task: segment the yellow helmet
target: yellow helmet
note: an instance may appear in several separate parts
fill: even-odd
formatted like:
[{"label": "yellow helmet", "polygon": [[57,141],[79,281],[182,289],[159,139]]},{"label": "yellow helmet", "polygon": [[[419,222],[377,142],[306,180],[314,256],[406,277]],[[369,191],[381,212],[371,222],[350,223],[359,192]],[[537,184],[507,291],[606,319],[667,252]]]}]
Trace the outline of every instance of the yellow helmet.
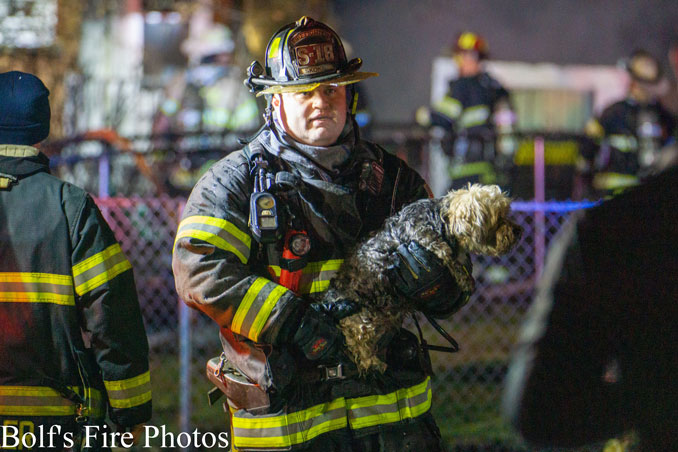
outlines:
[{"label": "yellow helmet", "polygon": [[478,34],[468,31],[466,31],[459,34],[455,40],[454,51],[456,53],[464,51],[469,51],[476,52],[481,60],[488,57],[488,46],[486,40]]}]

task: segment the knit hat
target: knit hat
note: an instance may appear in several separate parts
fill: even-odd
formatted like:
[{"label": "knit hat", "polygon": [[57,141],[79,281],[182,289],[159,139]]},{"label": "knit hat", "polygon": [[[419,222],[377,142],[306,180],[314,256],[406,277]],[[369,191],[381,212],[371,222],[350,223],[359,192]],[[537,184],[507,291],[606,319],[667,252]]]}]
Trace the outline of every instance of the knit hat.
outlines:
[{"label": "knit hat", "polygon": [[33,145],[45,139],[49,135],[50,121],[49,91],[41,81],[33,75],[17,71],[13,71],[0,74],[0,144]]}]

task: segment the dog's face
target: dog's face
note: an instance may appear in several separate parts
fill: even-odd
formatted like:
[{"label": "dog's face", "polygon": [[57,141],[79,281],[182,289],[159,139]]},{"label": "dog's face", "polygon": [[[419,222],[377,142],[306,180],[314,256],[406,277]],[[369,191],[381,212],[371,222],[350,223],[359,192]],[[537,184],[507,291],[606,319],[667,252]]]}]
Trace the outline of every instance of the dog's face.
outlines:
[{"label": "dog's face", "polygon": [[495,256],[507,253],[518,241],[522,233],[522,228],[508,218],[511,200],[495,185],[485,185],[473,184],[464,189],[450,191],[442,200],[442,212],[443,218],[446,222],[448,231],[459,243],[462,248],[471,253]]}]

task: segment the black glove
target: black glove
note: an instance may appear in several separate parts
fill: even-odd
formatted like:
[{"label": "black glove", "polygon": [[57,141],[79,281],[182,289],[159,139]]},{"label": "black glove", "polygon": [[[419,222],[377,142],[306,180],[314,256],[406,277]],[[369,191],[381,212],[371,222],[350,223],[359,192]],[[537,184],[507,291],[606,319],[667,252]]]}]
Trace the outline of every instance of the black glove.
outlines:
[{"label": "black glove", "polygon": [[336,301],[324,301],[313,303],[309,306],[309,308],[328,315],[336,322],[359,311],[360,307],[352,301],[345,299],[340,299]]},{"label": "black glove", "polygon": [[335,360],[340,356],[344,343],[343,333],[338,329],[333,318],[321,310],[316,309],[312,304],[304,312],[298,321],[297,327],[290,341],[295,347],[301,351],[308,360],[328,362]]},{"label": "black glove", "polygon": [[398,291],[406,297],[414,301],[418,309],[422,312],[437,318],[445,318],[457,311],[467,302],[470,294],[464,292],[459,288],[446,265],[432,253],[413,241],[406,245],[402,243],[396,250],[398,257],[395,265],[389,269],[389,279]]}]

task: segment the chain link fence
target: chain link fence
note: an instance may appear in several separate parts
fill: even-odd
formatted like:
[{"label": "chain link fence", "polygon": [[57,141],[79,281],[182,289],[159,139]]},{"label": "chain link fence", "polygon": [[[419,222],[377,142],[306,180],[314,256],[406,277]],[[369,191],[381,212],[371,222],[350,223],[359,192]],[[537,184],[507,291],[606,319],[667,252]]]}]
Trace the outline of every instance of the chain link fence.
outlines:
[{"label": "chain link fence", "polygon": [[[495,444],[513,448],[487,450],[527,450],[501,417],[499,409],[503,379],[506,373],[510,352],[516,340],[522,318],[532,299],[535,284],[542,267],[546,248],[572,210],[586,205],[573,203],[536,203],[515,202],[512,216],[524,229],[523,238],[511,254],[497,258],[475,257],[474,270],[478,288],[468,305],[450,319],[441,323],[462,346],[456,354],[433,352],[434,382],[434,411],[446,441],[453,450],[462,450],[470,444]],[[185,198],[99,198],[97,202],[133,265],[140,302],[150,342],[154,397],[154,425],[164,424],[176,430],[222,431],[225,427],[225,415],[220,407],[207,405],[206,393],[210,388],[205,376],[205,362],[220,353],[218,330],[207,317],[183,307],[175,291],[171,267],[171,250]],[[428,343],[442,344],[442,339],[432,327],[422,324]]]}]

